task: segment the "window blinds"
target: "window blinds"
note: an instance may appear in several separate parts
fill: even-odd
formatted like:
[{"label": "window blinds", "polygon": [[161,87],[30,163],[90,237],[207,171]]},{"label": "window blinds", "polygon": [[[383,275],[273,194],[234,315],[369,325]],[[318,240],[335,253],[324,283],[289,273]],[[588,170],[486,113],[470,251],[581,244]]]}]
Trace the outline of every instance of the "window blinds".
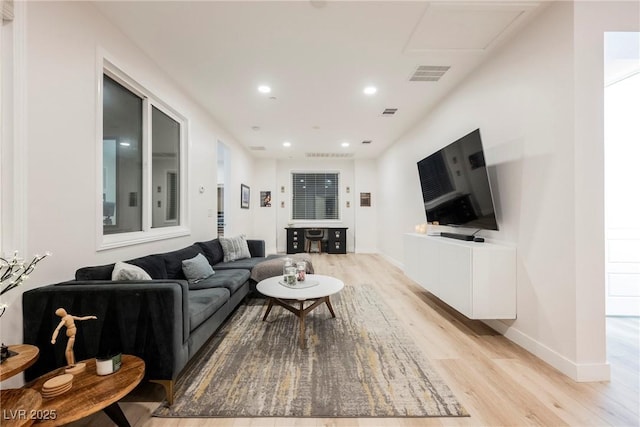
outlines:
[{"label": "window blinds", "polygon": [[292,220],[339,220],[339,173],[317,173],[292,173]]}]

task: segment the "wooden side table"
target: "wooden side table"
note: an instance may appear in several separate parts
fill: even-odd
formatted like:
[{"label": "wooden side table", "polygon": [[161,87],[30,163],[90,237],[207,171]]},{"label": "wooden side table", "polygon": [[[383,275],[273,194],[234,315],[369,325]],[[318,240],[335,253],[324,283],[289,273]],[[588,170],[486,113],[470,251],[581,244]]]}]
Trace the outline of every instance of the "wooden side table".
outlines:
[{"label": "wooden side table", "polygon": [[36,346],[25,344],[21,344],[17,345],[12,345],[8,347],[10,351],[19,353],[11,357],[10,357],[0,364],[0,381],[7,379],[23,371],[35,363],[39,355],[39,350]]},{"label": "wooden side table", "polygon": [[[5,390],[0,390],[0,400],[3,412],[1,423],[3,427],[25,427],[33,424],[35,416],[40,407],[42,400],[40,393],[29,389],[7,389]],[[9,350],[18,354],[7,359],[0,364],[0,381],[10,378],[22,372],[35,363],[39,355],[39,350],[36,346],[25,344],[9,346]]]},{"label": "wooden side table", "polygon": [[[44,427],[63,425],[82,418],[102,410],[119,426],[130,426],[117,402],[135,388],[141,381],[144,375],[145,367],[144,361],[136,356],[128,355],[122,355],[122,364],[120,370],[114,373],[103,376],[96,375],[96,359],[85,360],[86,370],[74,375],[72,388],[64,394],[50,398],[43,398],[39,413],[41,417],[35,421],[35,425]],[[25,385],[25,388],[29,388],[40,392],[44,383],[53,377],[64,374],[64,367],[46,374]]]}]

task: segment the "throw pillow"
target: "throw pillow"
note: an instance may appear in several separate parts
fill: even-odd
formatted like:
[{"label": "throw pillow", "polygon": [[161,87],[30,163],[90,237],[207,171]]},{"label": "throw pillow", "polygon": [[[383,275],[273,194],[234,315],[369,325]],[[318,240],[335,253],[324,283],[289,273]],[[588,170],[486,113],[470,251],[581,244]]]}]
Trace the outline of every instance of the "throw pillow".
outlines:
[{"label": "throw pillow", "polygon": [[199,254],[192,258],[182,261],[182,269],[185,276],[190,283],[197,283],[200,281],[209,277],[215,273],[213,269],[204,255]]},{"label": "throw pillow", "polygon": [[112,280],[153,280],[150,276],[146,271],[139,267],[134,265],[123,262],[117,262],[114,267],[112,275]]},{"label": "throw pillow", "polygon": [[223,262],[227,262],[247,258],[251,258],[251,256],[246,239],[245,235],[240,235],[238,236],[229,238],[221,237],[219,239],[223,249],[224,257]]}]

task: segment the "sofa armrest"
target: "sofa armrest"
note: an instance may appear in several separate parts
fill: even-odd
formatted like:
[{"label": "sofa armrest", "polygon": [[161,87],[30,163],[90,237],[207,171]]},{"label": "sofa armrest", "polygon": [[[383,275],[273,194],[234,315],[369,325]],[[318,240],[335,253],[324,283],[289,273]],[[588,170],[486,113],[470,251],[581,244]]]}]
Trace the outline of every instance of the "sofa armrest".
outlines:
[{"label": "sofa armrest", "polygon": [[263,240],[249,240],[248,238],[247,242],[250,253],[252,257],[265,257],[265,241]]},{"label": "sofa armrest", "polygon": [[148,281],[71,281],[29,290],[23,294],[23,321],[24,343],[36,345],[41,351],[37,362],[25,372],[25,379],[30,380],[51,370],[66,365],[64,353],[66,344],[65,331],[61,331],[59,344],[51,345],[51,335],[61,319],[55,315],[55,310],[60,307],[77,316],[96,315],[98,320],[78,321],[74,350],[76,361],[119,352],[140,356],[146,362],[145,377],[170,380],[175,378],[188,360],[188,347],[186,343],[189,335],[188,288],[186,281],[166,280]]}]

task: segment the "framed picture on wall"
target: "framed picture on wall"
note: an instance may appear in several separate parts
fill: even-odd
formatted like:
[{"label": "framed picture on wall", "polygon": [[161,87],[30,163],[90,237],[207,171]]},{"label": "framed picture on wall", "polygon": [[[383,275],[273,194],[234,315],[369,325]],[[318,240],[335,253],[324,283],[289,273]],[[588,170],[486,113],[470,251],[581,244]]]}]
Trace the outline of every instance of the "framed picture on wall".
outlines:
[{"label": "framed picture on wall", "polygon": [[360,206],[363,207],[371,207],[371,193],[369,192],[363,192],[361,193],[360,194]]},{"label": "framed picture on wall", "polygon": [[260,194],[260,206],[263,207],[271,207],[271,191],[261,191]]},{"label": "framed picture on wall", "polygon": [[250,187],[243,184],[241,184],[241,208],[245,209],[249,209],[250,201]]}]

